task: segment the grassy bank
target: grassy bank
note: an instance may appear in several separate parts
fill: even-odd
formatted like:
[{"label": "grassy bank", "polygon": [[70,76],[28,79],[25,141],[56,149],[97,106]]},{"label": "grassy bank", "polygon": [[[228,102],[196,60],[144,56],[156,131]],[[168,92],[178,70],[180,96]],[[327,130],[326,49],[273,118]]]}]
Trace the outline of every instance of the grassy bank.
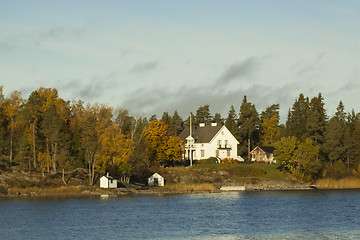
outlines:
[{"label": "grassy bank", "polygon": [[360,188],[360,178],[356,177],[346,177],[348,178],[339,179],[339,180],[327,178],[325,179],[320,179],[316,181],[315,185],[319,187],[319,188],[334,189],[345,189],[356,188]]}]

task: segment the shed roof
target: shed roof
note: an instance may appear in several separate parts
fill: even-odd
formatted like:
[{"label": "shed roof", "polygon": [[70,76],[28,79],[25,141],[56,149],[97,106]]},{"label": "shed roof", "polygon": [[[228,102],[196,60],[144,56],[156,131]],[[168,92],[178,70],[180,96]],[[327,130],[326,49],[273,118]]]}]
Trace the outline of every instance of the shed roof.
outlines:
[{"label": "shed roof", "polygon": [[258,148],[264,151],[265,152],[269,153],[273,153],[275,149],[274,147],[264,146],[257,146],[254,150],[253,148],[253,152],[256,148]]},{"label": "shed roof", "polygon": [[[192,136],[195,140],[196,143],[209,143],[213,138],[219,131],[222,127],[223,126],[207,126],[203,127],[192,127]],[[186,127],[179,136],[181,140],[186,141],[186,139],[190,134],[190,128],[188,127]]]}]

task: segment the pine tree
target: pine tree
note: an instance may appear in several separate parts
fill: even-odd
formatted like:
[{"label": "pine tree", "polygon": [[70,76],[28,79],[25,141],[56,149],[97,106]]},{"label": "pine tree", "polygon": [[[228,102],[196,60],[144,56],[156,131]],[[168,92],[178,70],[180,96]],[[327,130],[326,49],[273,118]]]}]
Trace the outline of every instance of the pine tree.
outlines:
[{"label": "pine tree", "polygon": [[220,113],[216,113],[214,116],[213,120],[212,121],[213,123],[217,123],[217,125],[224,125],[224,121],[221,116]]},{"label": "pine tree", "polygon": [[225,121],[225,125],[233,135],[237,138],[238,138],[238,129],[237,116],[234,108],[232,104],[231,106],[228,115]]},{"label": "pine tree", "polygon": [[326,155],[332,166],[337,160],[345,161],[346,151],[344,144],[345,122],[345,118],[346,116],[344,111],[344,107],[341,100],[340,101],[335,114],[329,121],[326,128],[324,135],[324,144],[322,145],[322,149]]},{"label": "pine tree", "polygon": [[305,140],[306,136],[306,128],[309,115],[309,99],[304,97],[305,96],[301,93],[298,98],[294,103],[292,109],[288,114],[288,118],[286,123],[287,133],[288,136],[295,136],[301,141]]},{"label": "pine tree", "polygon": [[197,125],[201,123],[205,123],[206,125],[210,125],[213,119],[210,113],[210,109],[209,105],[205,105],[203,106],[198,108],[198,109],[194,118],[194,122],[193,120],[194,125]]},{"label": "pine tree", "polygon": [[170,125],[169,126],[170,134],[172,134],[176,136],[180,135],[184,128],[184,122],[183,120],[178,113],[176,109],[171,119]]},{"label": "pine tree", "polygon": [[260,122],[259,118],[258,113],[255,107],[252,103],[248,102],[246,96],[244,96],[242,103],[240,107],[239,122],[238,120],[239,130],[239,137],[240,139],[239,150],[238,152],[244,157],[247,153],[248,159],[250,162],[251,140],[255,146],[258,140],[258,131]]},{"label": "pine tree", "polygon": [[324,100],[321,94],[321,93],[316,97],[312,98],[309,107],[309,115],[308,120],[306,126],[307,136],[311,138],[314,142],[316,145],[320,145],[324,142],[324,137],[325,127],[327,123],[327,118],[326,111],[324,108],[325,103],[322,101]]}]

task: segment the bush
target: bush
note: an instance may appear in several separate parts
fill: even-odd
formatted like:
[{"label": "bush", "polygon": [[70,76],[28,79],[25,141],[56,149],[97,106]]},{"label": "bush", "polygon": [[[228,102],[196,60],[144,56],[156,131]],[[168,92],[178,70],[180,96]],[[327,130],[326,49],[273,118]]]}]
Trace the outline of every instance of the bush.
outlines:
[{"label": "bush", "polygon": [[211,158],[200,160],[197,162],[200,164],[216,164],[218,163],[218,159],[215,157],[209,157]]},{"label": "bush", "polygon": [[231,158],[226,158],[222,160],[221,163],[228,164],[237,164],[240,162],[238,160]]}]

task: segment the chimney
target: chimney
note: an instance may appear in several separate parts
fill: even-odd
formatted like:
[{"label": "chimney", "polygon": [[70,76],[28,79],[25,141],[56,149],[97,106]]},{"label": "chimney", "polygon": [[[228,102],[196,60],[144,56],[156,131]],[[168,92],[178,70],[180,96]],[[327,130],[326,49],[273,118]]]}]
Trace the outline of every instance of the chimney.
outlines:
[{"label": "chimney", "polygon": [[200,122],[199,127],[205,127],[205,123],[201,123]]},{"label": "chimney", "polygon": [[210,124],[212,125],[211,126],[215,127],[216,125],[217,127],[217,123],[215,122]]}]

